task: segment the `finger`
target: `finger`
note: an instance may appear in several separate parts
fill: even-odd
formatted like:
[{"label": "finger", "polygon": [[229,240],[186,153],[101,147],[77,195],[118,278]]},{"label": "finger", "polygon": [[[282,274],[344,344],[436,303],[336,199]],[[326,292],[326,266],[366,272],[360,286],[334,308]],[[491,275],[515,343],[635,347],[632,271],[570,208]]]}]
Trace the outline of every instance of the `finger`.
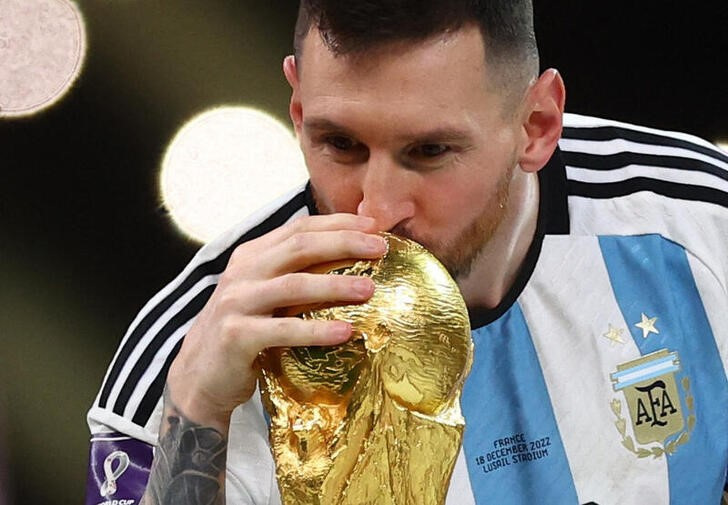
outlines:
[{"label": "finger", "polygon": [[363,216],[347,213],[337,213],[333,214],[302,217],[289,222],[293,233],[297,231],[314,231],[339,230],[345,229],[370,233],[378,231],[376,227],[376,220],[371,217]]},{"label": "finger", "polygon": [[370,299],[374,292],[374,283],[371,278],[349,275],[329,275],[302,273],[293,273],[259,283],[253,291],[253,298],[250,302],[255,304],[255,314],[269,314],[277,309],[294,306],[303,307],[315,306],[324,303],[360,303]]},{"label": "finger", "polygon": [[[352,335],[352,324],[342,321],[308,320],[292,317],[287,318],[259,318],[253,323],[255,327],[256,345],[259,351],[271,347],[325,346],[338,345],[347,341]],[[244,342],[245,336],[241,336],[241,345],[249,342]]]},{"label": "finger", "polygon": [[[372,233],[374,220],[370,218],[348,214],[333,214],[335,215],[305,217],[240,245],[233,251],[226,268],[230,277],[253,278],[265,278],[278,274],[299,270],[316,263],[345,258],[375,257],[383,254],[386,247],[383,240],[377,238],[369,239],[369,248],[374,241],[379,253],[372,255],[368,250],[365,237]],[[355,234],[340,237],[336,244],[329,244],[328,250],[318,251],[318,247],[327,239],[321,237],[317,239],[310,237],[311,232],[349,232]],[[292,262],[286,262],[287,257],[297,253],[303,253],[298,259],[292,257]],[[348,244],[341,243],[348,240]]]},{"label": "finger", "polygon": [[322,231],[345,230],[357,231],[365,233],[376,233],[376,220],[372,218],[348,213],[337,213],[328,215],[302,216],[294,219],[264,235],[248,243],[252,247],[262,252],[298,233],[302,233]]},{"label": "finger", "polygon": [[267,265],[270,275],[277,275],[302,270],[315,265],[345,259],[373,259],[381,257],[386,251],[386,240],[380,236],[357,231],[343,230],[332,231],[308,232],[295,234],[273,248],[270,252],[270,260]]},{"label": "finger", "polygon": [[299,271],[315,265],[346,259],[373,259],[381,257],[386,251],[386,241],[382,236],[347,230],[343,231],[308,232],[298,233],[263,250],[259,248],[239,247],[233,253],[224,273],[224,281],[228,282],[237,279],[267,279],[277,276]]}]

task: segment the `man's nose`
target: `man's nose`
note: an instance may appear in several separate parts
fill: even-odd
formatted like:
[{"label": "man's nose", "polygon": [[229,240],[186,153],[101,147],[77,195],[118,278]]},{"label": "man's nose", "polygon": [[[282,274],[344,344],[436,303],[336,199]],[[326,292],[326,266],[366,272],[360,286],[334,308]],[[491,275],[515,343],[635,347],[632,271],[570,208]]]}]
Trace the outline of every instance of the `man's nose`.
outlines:
[{"label": "man's nose", "polygon": [[385,155],[375,157],[370,155],[362,182],[362,198],[357,208],[357,214],[375,218],[379,229],[386,231],[390,230],[412,218],[415,211],[414,192],[414,183],[413,178],[417,175],[403,167],[390,157]]}]

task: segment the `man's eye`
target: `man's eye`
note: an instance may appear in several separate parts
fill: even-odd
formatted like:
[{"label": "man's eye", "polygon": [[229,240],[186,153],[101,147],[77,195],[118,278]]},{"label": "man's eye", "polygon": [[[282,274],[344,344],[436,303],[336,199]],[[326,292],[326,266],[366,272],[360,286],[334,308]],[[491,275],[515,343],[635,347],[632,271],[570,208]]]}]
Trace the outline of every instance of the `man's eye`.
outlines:
[{"label": "man's eye", "polygon": [[326,138],[326,142],[333,147],[338,150],[343,151],[349,151],[355,146],[355,142],[351,139],[347,137],[343,136],[330,136]]},{"label": "man's eye", "polygon": [[424,144],[413,148],[410,152],[410,154],[415,157],[424,158],[431,158],[439,156],[449,151],[450,147],[446,145],[440,144]]}]

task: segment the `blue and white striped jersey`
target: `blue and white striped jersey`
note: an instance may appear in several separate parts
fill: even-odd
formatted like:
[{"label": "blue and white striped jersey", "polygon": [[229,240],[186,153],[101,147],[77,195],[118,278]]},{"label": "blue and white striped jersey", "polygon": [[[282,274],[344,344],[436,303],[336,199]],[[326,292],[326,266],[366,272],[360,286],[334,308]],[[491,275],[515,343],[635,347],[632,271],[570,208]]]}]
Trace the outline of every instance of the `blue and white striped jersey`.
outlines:
[{"label": "blue and white striped jersey", "polygon": [[[560,148],[540,174],[541,198],[537,236],[515,285],[497,309],[471,312],[476,356],[461,399],[466,425],[464,444],[453,475],[447,501],[449,505],[484,504],[720,504],[728,462],[728,155],[696,137],[567,113]],[[161,415],[161,396],[167,371],[190,324],[211,293],[235,246],[314,209],[307,188],[299,188],[200,250],[185,270],[142,309],[121,343],[87,418],[96,439],[111,432],[154,445]],[[257,395],[234,412],[230,435],[227,487],[228,503],[280,504],[260,399]]]}]

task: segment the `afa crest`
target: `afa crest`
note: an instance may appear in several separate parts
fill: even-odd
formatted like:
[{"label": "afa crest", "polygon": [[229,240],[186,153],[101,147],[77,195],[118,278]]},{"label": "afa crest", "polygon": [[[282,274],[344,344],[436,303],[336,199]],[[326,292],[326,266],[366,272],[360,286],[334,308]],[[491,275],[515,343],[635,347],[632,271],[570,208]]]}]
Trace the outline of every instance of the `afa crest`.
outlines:
[{"label": "afa crest", "polygon": [[[622,394],[623,401],[617,396],[611,402],[611,409],[617,419],[614,423],[622,437],[622,443],[626,449],[640,457],[652,456],[656,458],[676,451],[680,445],[687,443],[696,421],[694,413],[694,400],[690,392],[690,381],[687,376],[683,378],[679,387],[674,374],[680,370],[680,360],[677,353],[663,349],[617,366],[617,371],[610,374],[614,391]],[[629,417],[631,426],[629,431],[625,415]],[[626,413],[622,410],[625,402],[627,406]]]}]

